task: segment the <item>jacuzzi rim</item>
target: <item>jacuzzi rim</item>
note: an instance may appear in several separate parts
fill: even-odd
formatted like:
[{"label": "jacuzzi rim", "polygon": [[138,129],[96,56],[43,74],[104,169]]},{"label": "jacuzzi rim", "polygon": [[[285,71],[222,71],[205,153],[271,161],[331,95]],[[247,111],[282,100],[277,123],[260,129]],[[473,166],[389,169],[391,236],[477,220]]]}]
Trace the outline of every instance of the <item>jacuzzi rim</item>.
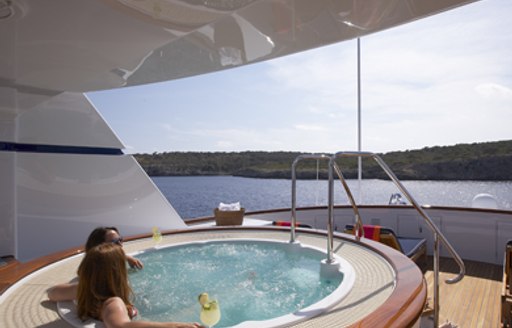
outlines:
[{"label": "jacuzzi rim", "polygon": [[[338,304],[345,298],[352,289],[355,282],[355,271],[352,265],[347,261],[338,255],[333,253],[334,265],[338,265],[338,271],[343,274],[343,279],[339,286],[330,294],[319,301],[308,306],[298,311],[274,318],[266,320],[256,321],[244,321],[230,328],[255,328],[266,327],[270,328],[285,327],[310,319],[320,314],[324,313]],[[197,244],[217,243],[228,242],[242,242],[246,241],[289,245],[293,247],[310,248],[323,254],[327,254],[325,250],[316,246],[301,243],[300,241],[293,242],[280,240],[261,238],[223,238],[221,239],[211,239],[181,242],[173,244],[159,245],[134,252],[129,253],[129,255],[136,256],[144,253],[157,251],[161,249]]]}]

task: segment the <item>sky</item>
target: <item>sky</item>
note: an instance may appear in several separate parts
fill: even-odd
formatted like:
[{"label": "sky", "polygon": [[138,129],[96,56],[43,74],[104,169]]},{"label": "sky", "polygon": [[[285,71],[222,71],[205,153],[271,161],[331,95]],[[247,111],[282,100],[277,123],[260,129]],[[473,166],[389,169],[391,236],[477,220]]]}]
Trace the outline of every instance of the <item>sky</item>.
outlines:
[{"label": "sky", "polygon": [[[146,153],[180,151],[297,151],[317,153],[358,150],[357,95],[357,40],[343,42],[261,63],[200,76],[149,85],[88,93],[89,98],[126,146],[125,153]],[[466,6],[361,38],[361,150],[382,153],[418,149],[429,147],[512,139],[512,30],[509,20],[512,13],[512,0],[483,0]]]}]

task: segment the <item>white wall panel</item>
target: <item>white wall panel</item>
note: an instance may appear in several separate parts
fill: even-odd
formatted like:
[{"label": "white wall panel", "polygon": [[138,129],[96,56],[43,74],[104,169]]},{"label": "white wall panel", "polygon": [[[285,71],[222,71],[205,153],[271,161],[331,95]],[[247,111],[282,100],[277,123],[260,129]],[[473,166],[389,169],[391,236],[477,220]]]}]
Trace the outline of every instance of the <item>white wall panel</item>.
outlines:
[{"label": "white wall panel", "polygon": [[117,226],[126,235],[151,232],[151,227],[156,226],[164,229],[186,228],[184,222],[132,157],[128,155],[117,156],[27,153],[18,153],[16,175],[18,206],[18,242],[17,257],[21,260],[26,260],[53,252],[85,243],[86,238],[92,229],[98,226]]},{"label": "white wall panel", "polygon": [[496,230],[497,234],[496,243],[495,248],[496,246],[496,258],[495,263],[499,264],[503,264],[505,249],[506,251],[506,245],[509,240],[512,240],[512,223],[510,220],[506,221],[502,219],[498,219],[496,223]]},{"label": "white wall panel", "polygon": [[[65,92],[38,102],[31,107],[29,104],[19,112],[18,121],[17,142],[21,143],[97,147],[104,147],[120,149],[124,147],[122,143],[90,102],[85,95],[78,93]],[[32,95],[33,99],[38,96]]]},{"label": "white wall panel", "polygon": [[15,188],[14,170],[15,164],[15,154],[11,152],[0,152],[0,234],[0,256],[11,256],[15,254],[15,249],[14,245],[15,241],[15,233],[16,229],[15,224],[15,215],[16,211],[15,206],[15,194],[13,191]]},{"label": "white wall panel", "polygon": [[0,141],[4,141],[11,142],[15,141],[16,131],[15,129],[16,125],[16,121],[17,113],[16,109],[17,97],[17,92],[12,88],[4,88],[0,87]]}]

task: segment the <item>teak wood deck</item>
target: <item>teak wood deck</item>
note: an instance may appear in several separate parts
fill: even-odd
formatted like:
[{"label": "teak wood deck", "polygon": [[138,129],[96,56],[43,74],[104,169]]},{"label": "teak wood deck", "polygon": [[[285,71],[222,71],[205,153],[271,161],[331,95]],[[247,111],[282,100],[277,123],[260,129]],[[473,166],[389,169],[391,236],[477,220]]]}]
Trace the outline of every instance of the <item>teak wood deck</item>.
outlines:
[{"label": "teak wood deck", "polygon": [[[453,260],[445,258],[441,258],[440,263],[440,277],[439,300],[440,304],[439,323],[442,324],[448,321],[460,328],[473,328],[501,327],[501,311],[500,298],[503,270],[502,266],[466,260],[464,261],[466,268],[466,275],[461,281],[455,284],[447,284],[445,280],[453,277],[458,274],[459,270],[457,265]],[[432,257],[429,257],[427,267],[424,274],[428,287],[428,302],[429,308],[433,307],[433,293],[434,277],[432,267]]]}]

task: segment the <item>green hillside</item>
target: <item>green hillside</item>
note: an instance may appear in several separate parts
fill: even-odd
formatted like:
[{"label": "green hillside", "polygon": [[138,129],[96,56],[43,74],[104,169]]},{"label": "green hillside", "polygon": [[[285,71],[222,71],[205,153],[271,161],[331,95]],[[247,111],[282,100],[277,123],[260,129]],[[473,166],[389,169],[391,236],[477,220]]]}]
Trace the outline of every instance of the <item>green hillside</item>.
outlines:
[{"label": "green hillside", "polygon": [[[512,180],[512,140],[506,141],[453,145],[455,146],[429,147],[418,150],[411,150],[379,154],[398,177],[405,180]],[[302,153],[298,152],[276,152],[246,151],[244,152],[170,152],[147,154],[135,154],[134,156],[147,173],[152,176],[226,175],[263,178],[291,178],[291,166],[295,158]],[[317,160],[300,161],[297,170],[297,176],[302,179],[312,179],[317,177]],[[385,174],[372,159],[364,159],[363,164],[363,178],[385,178]],[[353,158],[336,160],[338,164],[342,169],[346,178],[357,178],[357,160]],[[327,164],[325,160],[318,163],[320,178],[327,178]]]}]

